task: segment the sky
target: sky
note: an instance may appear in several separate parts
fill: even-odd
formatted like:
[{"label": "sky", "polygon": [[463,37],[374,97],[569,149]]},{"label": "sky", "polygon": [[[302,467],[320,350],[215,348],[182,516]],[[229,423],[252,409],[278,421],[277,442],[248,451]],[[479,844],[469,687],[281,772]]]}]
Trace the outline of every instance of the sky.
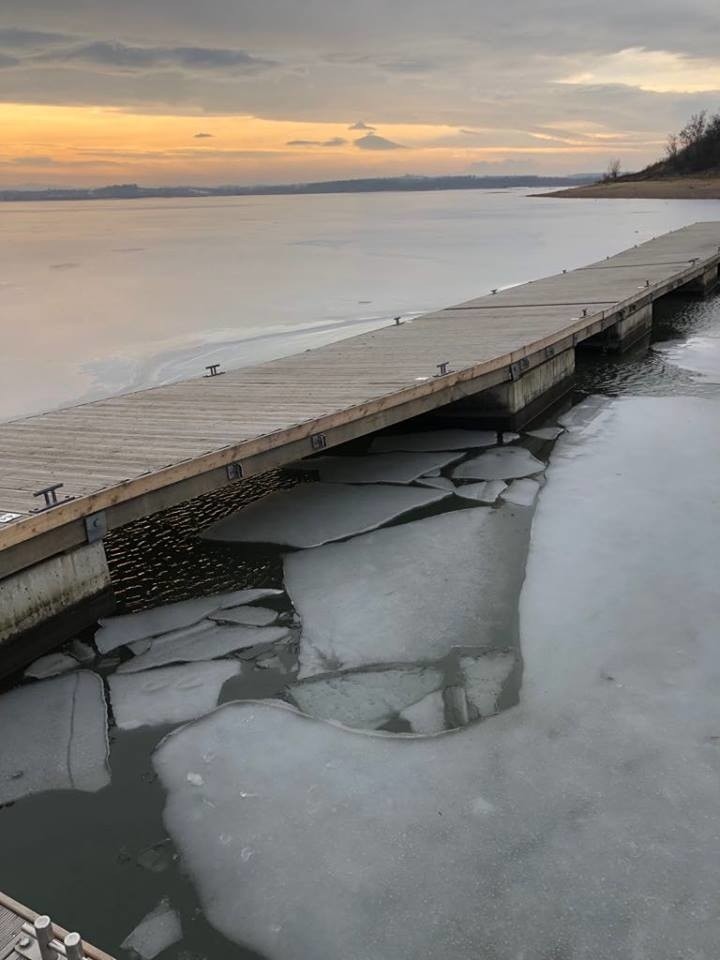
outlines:
[{"label": "sky", "polygon": [[0,7],[0,187],[69,186],[133,182],[149,185],[248,184],[411,174],[567,174],[602,171],[617,157],[625,170],[638,169],[662,155],[667,135],[699,109],[720,110],[720,4],[714,0],[497,0],[116,0],[2,0]]}]

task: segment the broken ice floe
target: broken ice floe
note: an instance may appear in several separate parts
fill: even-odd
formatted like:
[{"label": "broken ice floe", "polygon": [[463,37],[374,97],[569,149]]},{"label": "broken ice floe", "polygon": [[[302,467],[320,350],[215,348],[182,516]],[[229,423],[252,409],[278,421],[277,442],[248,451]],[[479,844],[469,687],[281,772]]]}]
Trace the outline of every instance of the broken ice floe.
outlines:
[{"label": "broken ice floe", "polygon": [[562,427],[547,427],[533,430],[527,432],[527,435],[536,438],[544,440],[552,441],[556,439],[564,432]]},{"label": "broken ice floe", "polygon": [[409,724],[412,732],[419,734],[431,734],[443,731],[445,727],[445,705],[442,689],[433,691],[400,712],[399,717]]},{"label": "broken ice floe", "polygon": [[[720,445],[707,442],[716,433],[720,404],[699,398],[630,398],[603,404],[613,412],[600,433],[559,438],[537,512],[520,608],[524,677],[519,706],[456,735],[429,740],[353,733],[274,705],[234,702],[168,737],[153,758],[168,799],[164,816],[211,924],[233,941],[271,959],[312,956],[316,960],[411,960],[432,955],[448,960],[571,957],[577,960],[716,958],[719,930],[712,893],[720,883],[720,840],[717,827],[720,646],[716,640],[720,611],[717,571],[720,513],[714,506],[720,486]],[[202,786],[187,782],[188,772],[202,770]],[[681,509],[668,509],[668,488]]]},{"label": "broken ice floe", "polygon": [[120,947],[124,950],[132,951],[144,960],[151,960],[163,951],[182,939],[182,931],[180,918],[177,912],[172,909],[167,899],[162,899],[156,908],[146,915],[122,943]]},{"label": "broken ice floe", "polygon": [[493,481],[483,481],[476,483],[460,484],[455,487],[455,491],[456,495],[464,499],[476,501],[489,504],[496,502],[499,495],[506,489],[507,485],[502,481],[495,480]]},{"label": "broken ice floe", "polygon": [[518,582],[507,570],[513,536],[522,528],[523,521],[509,512],[479,510],[470,508],[366,534],[342,544],[332,544],[285,556],[285,583],[303,623],[300,652],[300,678],[370,664],[409,662],[441,658],[455,645],[484,647],[495,643],[507,634],[508,624],[514,615]]},{"label": "broken ice floe", "polygon": [[279,626],[259,627],[239,625],[221,625],[207,621],[187,629],[158,637],[153,640],[149,650],[121,664],[118,668],[117,673],[134,673],[154,667],[175,663],[211,660],[233,652],[264,644],[274,643],[287,637],[289,633],[286,627]]},{"label": "broken ice floe", "polygon": [[492,716],[497,712],[499,699],[505,684],[515,667],[517,661],[514,654],[507,652],[490,652],[480,657],[461,657],[460,665],[470,720]]},{"label": "broken ice floe", "polygon": [[449,478],[441,476],[436,477],[425,477],[419,478],[416,482],[424,487],[432,488],[449,492],[455,492],[455,486]]},{"label": "broken ice floe", "polygon": [[502,444],[510,444],[519,439],[520,439],[520,434],[513,432],[506,432],[501,435]]},{"label": "broken ice floe", "polygon": [[207,597],[190,599],[140,612],[108,618],[99,619],[100,628],[95,635],[95,641],[100,653],[106,653],[118,647],[139,640],[160,635],[196,624],[214,610],[249,603],[282,593],[280,590],[261,588],[240,590]]},{"label": "broken ice floe", "polygon": [[533,456],[529,451],[522,447],[510,446],[490,450],[474,458],[460,464],[452,470],[452,476],[457,479],[502,480],[523,477],[541,472],[545,469],[545,464]]},{"label": "broken ice floe", "polygon": [[370,448],[371,453],[382,453],[406,451],[411,452],[461,451],[496,445],[498,435],[496,431],[480,430],[449,429],[399,435],[386,435],[373,438]]},{"label": "broken ice floe", "polygon": [[79,664],[77,660],[73,657],[63,653],[54,653],[41,657],[33,662],[24,672],[24,676],[28,678],[41,679],[53,677],[77,668]]},{"label": "broken ice floe", "polygon": [[408,512],[439,501],[443,496],[412,487],[378,483],[361,487],[337,483],[301,484],[288,490],[277,491],[213,525],[203,532],[203,538],[217,541],[275,543],[298,547],[312,547],[374,529]]},{"label": "broken ice floe", "polygon": [[218,661],[165,667],[140,673],[122,674],[117,673],[109,678],[110,695],[114,718],[118,727],[128,730],[142,726],[184,722],[204,715],[216,706],[223,684],[241,671],[241,664],[236,661]]},{"label": "broken ice floe", "polygon": [[64,676],[20,686],[0,696],[0,805],[44,790],[73,789],[94,792],[109,784],[106,706],[101,678],[91,672],[79,670]]},{"label": "broken ice floe", "polygon": [[413,667],[406,669],[390,669],[375,671],[352,672],[337,676],[307,680],[289,688],[290,695],[304,713],[317,718],[335,720],[351,727],[366,728],[379,727],[401,711],[441,685],[443,672],[434,668]]},{"label": "broken ice floe", "polygon": [[335,456],[319,457],[293,464],[289,469],[319,472],[320,480],[329,483],[363,484],[368,483],[384,483],[407,484],[431,470],[443,467],[461,457],[462,453],[393,453],[370,455],[359,457],[345,456]]},{"label": "broken ice floe", "polygon": [[508,488],[501,494],[502,499],[513,504],[523,506],[532,506],[539,490],[540,486],[537,481],[530,479],[518,479],[512,481]]},{"label": "broken ice floe", "polygon": [[209,615],[208,619],[218,623],[254,626],[265,626],[275,623],[279,616],[278,611],[260,606],[239,606],[220,611],[216,611]]}]

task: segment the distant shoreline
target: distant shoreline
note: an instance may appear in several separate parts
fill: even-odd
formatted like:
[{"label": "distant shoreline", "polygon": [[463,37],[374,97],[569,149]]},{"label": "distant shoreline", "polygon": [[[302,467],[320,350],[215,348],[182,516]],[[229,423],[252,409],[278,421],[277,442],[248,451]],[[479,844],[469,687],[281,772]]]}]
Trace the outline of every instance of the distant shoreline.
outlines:
[{"label": "distant shoreline", "polygon": [[562,198],[596,199],[720,199],[720,177],[680,177],[652,180],[632,180],[585,185],[541,194],[533,194],[533,196]]},{"label": "distant shoreline", "polygon": [[171,186],[167,187],[144,187],[137,184],[117,184],[96,188],[51,188],[39,190],[21,189],[0,189],[0,202],[29,202],[105,200],[112,199],[132,200],[137,199],[217,197],[280,196],[322,195],[344,193],[419,192],[482,189],[489,190],[515,188],[536,189],[554,187],[567,187],[591,182],[597,175],[586,175],[559,177],[531,175],[521,176],[449,176],[425,177],[408,175],[400,177],[372,178],[289,184],[262,184],[251,186],[228,185],[205,187]]}]

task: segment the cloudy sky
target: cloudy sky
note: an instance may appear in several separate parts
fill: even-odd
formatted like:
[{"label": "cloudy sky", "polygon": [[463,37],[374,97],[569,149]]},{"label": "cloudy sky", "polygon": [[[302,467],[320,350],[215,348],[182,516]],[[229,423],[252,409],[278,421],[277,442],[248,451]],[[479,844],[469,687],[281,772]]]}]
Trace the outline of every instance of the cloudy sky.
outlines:
[{"label": "cloudy sky", "polygon": [[411,173],[571,173],[602,170],[616,156],[627,170],[640,167],[662,153],[665,137],[698,108],[720,109],[720,3],[713,0],[493,0],[71,0],[2,0],[0,7],[0,114],[4,139],[0,148],[0,186],[105,184],[130,181],[148,184],[256,183]]}]

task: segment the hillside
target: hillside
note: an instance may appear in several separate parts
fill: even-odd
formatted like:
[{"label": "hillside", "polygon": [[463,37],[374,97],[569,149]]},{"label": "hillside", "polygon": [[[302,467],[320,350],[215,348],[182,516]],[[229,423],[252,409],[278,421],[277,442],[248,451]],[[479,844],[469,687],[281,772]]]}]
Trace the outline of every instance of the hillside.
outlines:
[{"label": "hillside", "polygon": [[706,111],[693,115],[679,133],[669,135],[664,158],[635,173],[619,174],[619,160],[611,163],[607,174],[598,183],[555,192],[549,195],[558,197],[599,198],[720,199],[720,112],[709,117]]}]

